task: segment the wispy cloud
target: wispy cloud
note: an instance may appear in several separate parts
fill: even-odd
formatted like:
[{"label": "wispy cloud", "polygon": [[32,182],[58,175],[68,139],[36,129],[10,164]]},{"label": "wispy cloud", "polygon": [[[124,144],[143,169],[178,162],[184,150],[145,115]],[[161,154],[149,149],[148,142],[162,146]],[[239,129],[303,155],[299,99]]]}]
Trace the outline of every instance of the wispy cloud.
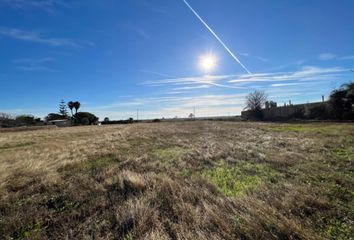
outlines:
[{"label": "wispy cloud", "polygon": [[251,75],[241,75],[234,79],[229,80],[228,82],[233,83],[243,83],[264,82],[288,81],[299,81],[322,80],[329,80],[338,77],[338,74],[342,74],[350,70],[338,67],[326,68],[306,66],[297,71],[293,72],[286,72],[264,73],[260,73]]},{"label": "wispy cloud", "polygon": [[268,62],[268,59],[265,58],[260,56],[253,55],[249,53],[240,53],[239,55],[247,57],[256,59],[263,62]]},{"label": "wispy cloud", "polygon": [[150,1],[149,1],[146,0],[141,2],[142,6],[143,6],[147,9],[154,12],[165,15],[169,15],[169,12],[161,7],[159,6],[157,6]]},{"label": "wispy cloud", "polygon": [[151,37],[147,30],[140,26],[140,25],[133,23],[129,22],[121,25],[122,28],[133,33],[141,38],[146,39],[146,40],[151,38]]},{"label": "wispy cloud", "polygon": [[146,73],[159,76],[162,77],[166,77],[171,78],[171,75],[159,72],[146,70],[141,69],[137,71],[141,72]]},{"label": "wispy cloud", "polygon": [[15,65],[16,69],[18,69],[24,71],[54,71],[46,65],[54,61],[56,59],[49,57],[46,58],[36,59],[30,58],[26,58],[16,59],[12,61]]},{"label": "wispy cloud", "polygon": [[313,81],[334,80],[338,79],[349,71],[349,69],[338,67],[331,67],[325,68],[310,66],[305,66],[296,71],[290,72],[275,72],[257,73],[252,75],[244,74],[214,75],[171,78],[148,81],[143,82],[143,84],[153,86],[169,86],[173,91],[184,90],[188,90],[215,87],[245,90],[246,89],[256,88],[255,83],[270,84],[274,87],[302,85],[300,84]]},{"label": "wispy cloud", "polygon": [[322,61],[335,60],[354,60],[354,56],[353,54],[343,55],[342,56],[331,53],[323,53],[319,55],[318,54],[318,59]]},{"label": "wispy cloud", "polygon": [[337,58],[337,55],[336,55],[332,53],[321,53],[323,54],[319,54],[318,57],[319,60],[324,61],[331,60]]},{"label": "wispy cloud", "polygon": [[47,45],[56,47],[59,46],[80,47],[84,45],[92,45],[92,43],[88,42],[78,42],[72,39],[66,38],[55,38],[45,37],[40,34],[40,33],[33,31],[28,31],[15,28],[8,28],[0,27],[0,35],[14,39],[24,41],[42,44],[46,44]]},{"label": "wispy cloud", "polygon": [[341,60],[354,60],[354,55],[349,55],[345,56],[343,56],[342,55]]},{"label": "wispy cloud", "polygon": [[224,88],[244,89],[243,88],[243,87],[234,86],[226,84],[220,83],[218,82],[237,75],[208,75],[204,76],[185,77],[177,78],[172,78],[156,80],[142,82],[144,83],[142,84],[156,86],[167,85],[171,86],[172,85],[195,85],[199,86],[199,88],[204,85],[214,86]]},{"label": "wispy cloud", "polygon": [[186,0],[182,0],[186,5],[193,13],[199,20],[209,31],[218,41],[230,55],[248,74],[252,74],[248,69],[239,59],[230,49],[216,33],[204,20],[192,7]]},{"label": "wispy cloud", "polygon": [[308,83],[277,83],[275,84],[271,84],[271,87],[281,87],[296,86],[301,85],[305,85]]},{"label": "wispy cloud", "polygon": [[9,6],[13,8],[19,9],[23,9],[29,7],[38,8],[43,10],[50,11],[55,8],[58,7],[60,7],[67,6],[68,2],[69,1],[61,0],[0,0],[0,4],[4,4]]},{"label": "wispy cloud", "polygon": [[209,88],[212,86],[208,85],[199,85],[195,86],[189,86],[174,88],[174,90],[185,90],[198,89],[202,89]]}]

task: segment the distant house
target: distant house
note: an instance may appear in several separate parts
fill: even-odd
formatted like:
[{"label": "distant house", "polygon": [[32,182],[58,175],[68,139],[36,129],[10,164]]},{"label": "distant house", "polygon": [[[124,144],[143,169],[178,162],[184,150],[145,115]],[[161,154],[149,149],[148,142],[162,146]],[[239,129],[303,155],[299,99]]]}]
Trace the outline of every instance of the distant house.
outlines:
[{"label": "distant house", "polygon": [[55,120],[47,121],[47,125],[54,125],[60,127],[68,127],[72,125],[71,122],[71,120],[64,119],[62,120]]}]

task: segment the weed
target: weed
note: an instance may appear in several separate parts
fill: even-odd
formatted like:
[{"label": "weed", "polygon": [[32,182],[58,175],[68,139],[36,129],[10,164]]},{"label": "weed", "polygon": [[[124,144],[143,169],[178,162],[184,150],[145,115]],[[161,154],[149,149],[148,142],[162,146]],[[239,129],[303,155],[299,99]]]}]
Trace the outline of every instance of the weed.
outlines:
[{"label": "weed", "polygon": [[220,190],[227,196],[233,196],[242,195],[248,192],[256,189],[263,184],[268,183],[274,183],[278,181],[282,174],[265,164],[258,164],[246,162],[240,162],[235,165],[231,166],[226,165],[221,167],[210,169],[203,171],[201,175],[213,183],[217,185]]},{"label": "weed", "polygon": [[14,233],[13,238],[17,240],[26,239],[40,239],[41,230],[42,231],[46,228],[39,222],[35,222],[26,225],[22,227],[16,232]]},{"label": "weed", "polygon": [[183,156],[191,152],[189,149],[186,149],[178,147],[170,147],[172,148],[157,149],[152,152],[152,155],[165,162],[172,165],[176,164]]}]

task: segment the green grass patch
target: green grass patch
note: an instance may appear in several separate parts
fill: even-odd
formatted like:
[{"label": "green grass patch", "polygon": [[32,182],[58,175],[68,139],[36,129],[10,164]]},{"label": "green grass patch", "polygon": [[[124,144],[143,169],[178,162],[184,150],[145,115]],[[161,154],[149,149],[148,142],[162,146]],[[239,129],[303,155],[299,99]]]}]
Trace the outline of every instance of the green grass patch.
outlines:
[{"label": "green grass patch", "polygon": [[106,156],[101,157],[91,160],[87,161],[82,167],[86,170],[92,170],[96,169],[105,168],[111,165],[119,162],[120,161],[113,156],[109,155]]},{"label": "green grass patch", "polygon": [[182,177],[187,177],[191,175],[190,171],[189,171],[185,169],[182,170],[177,174]]},{"label": "green grass patch", "polygon": [[311,125],[294,125],[290,124],[292,125],[286,125],[272,126],[268,127],[269,130],[279,132],[320,132],[318,133],[324,132],[328,130],[327,127],[320,126],[322,127]]},{"label": "green grass patch", "polygon": [[248,192],[256,189],[260,187],[261,185],[269,183],[276,183],[282,175],[281,173],[275,170],[268,165],[264,164],[245,162],[240,162],[235,165],[230,166],[226,165],[206,170],[201,173],[202,177],[206,178],[209,181],[217,186],[219,190],[227,196],[235,196],[242,195]]},{"label": "green grass patch", "polygon": [[157,149],[152,152],[152,155],[160,160],[165,163],[172,164],[172,165],[177,163],[179,159],[180,159],[185,155],[191,152],[191,150],[178,147],[170,147],[172,148]]},{"label": "green grass patch", "polygon": [[335,155],[340,158],[351,161],[354,160],[354,148],[347,147],[349,148],[341,148],[334,150]]},{"label": "green grass patch", "polygon": [[69,198],[63,195],[53,195],[55,196],[51,196],[47,201],[45,205],[46,205],[48,209],[52,209],[53,210],[57,213],[62,213],[66,211],[70,211],[76,209],[77,209],[80,207],[80,203],[78,202],[71,201]]},{"label": "green grass patch", "polygon": [[330,219],[327,224],[324,230],[325,236],[329,238],[330,239],[344,240],[351,239],[354,233],[353,227],[352,227],[351,223],[346,222],[342,221],[339,219]]},{"label": "green grass patch", "polygon": [[308,124],[281,124],[268,126],[264,129],[266,130],[276,132],[285,132],[283,133],[291,132],[309,134],[319,134],[327,136],[343,136],[349,134],[351,134],[354,129],[353,129],[352,125],[346,126],[342,124],[312,124],[306,123]]},{"label": "green grass patch", "polygon": [[39,222],[34,222],[36,223],[31,223],[24,226],[20,229],[14,234],[12,239],[20,240],[21,239],[40,239],[41,230],[42,231],[46,228]]}]

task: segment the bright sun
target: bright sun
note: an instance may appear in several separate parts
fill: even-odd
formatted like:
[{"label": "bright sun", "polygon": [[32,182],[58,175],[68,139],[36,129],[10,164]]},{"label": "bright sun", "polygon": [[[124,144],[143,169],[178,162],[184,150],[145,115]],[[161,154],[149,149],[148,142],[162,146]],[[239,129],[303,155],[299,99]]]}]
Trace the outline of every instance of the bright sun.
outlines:
[{"label": "bright sun", "polygon": [[211,54],[207,54],[200,57],[199,62],[199,66],[202,70],[206,72],[210,72],[215,69],[217,65],[217,61],[218,61],[215,55]]}]

